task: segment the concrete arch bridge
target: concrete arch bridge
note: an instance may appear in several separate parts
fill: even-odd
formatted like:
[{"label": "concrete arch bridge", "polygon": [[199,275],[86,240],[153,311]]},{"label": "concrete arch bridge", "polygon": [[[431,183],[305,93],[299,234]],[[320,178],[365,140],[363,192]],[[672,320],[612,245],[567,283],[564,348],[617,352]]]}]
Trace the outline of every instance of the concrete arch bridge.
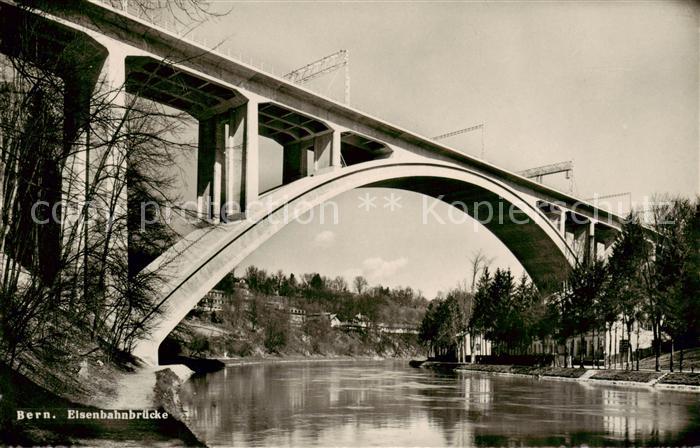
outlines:
[{"label": "concrete arch bridge", "polygon": [[[165,279],[161,295],[163,317],[151,335],[151,339],[142,341],[136,348],[136,355],[155,361],[160,343],[210,289],[244,259],[285,226],[310,210],[350,190],[365,187],[382,187],[413,191],[447,203],[475,218],[504,243],[520,262],[541,290],[550,290],[560,285],[569,269],[582,256],[590,256],[591,251],[603,251],[610,242],[608,227],[596,238],[594,233],[596,225],[601,228],[601,223],[560,208],[553,214],[551,206],[529,192],[459,164],[435,161],[421,157],[406,157],[402,159],[390,157],[303,178],[261,196],[245,216],[228,223],[222,223],[190,233],[150,265],[147,269],[159,271]],[[427,209],[422,211],[425,219],[431,219]]]},{"label": "concrete arch bridge", "polygon": [[[135,343],[134,353],[151,363],[158,363],[158,346],[174,327],[221,278],[291,220],[349,190],[364,187],[383,187],[414,191],[446,202],[477,218],[512,251],[541,290],[556,288],[579,257],[592,257],[605,251],[623,222],[620,217],[571,196],[320,95],[133,16],[95,0],[80,0],[72,7],[39,12],[20,9],[10,0],[0,0],[0,51],[6,54],[16,53],[15,37],[29,26],[36,32],[32,46],[41,50],[25,54],[37,64],[56,59],[66,86],[66,133],[78,135],[80,110],[93,92],[105,85],[181,110],[192,116],[199,124],[197,163],[197,213],[212,225],[190,233],[145,269],[162,273],[164,280],[157,298],[160,312],[151,335]],[[274,141],[282,153],[282,182],[271,191],[260,193],[260,167],[260,138]],[[484,221],[484,209],[492,210],[492,219]],[[124,95],[116,95],[115,102],[123,101]]]}]

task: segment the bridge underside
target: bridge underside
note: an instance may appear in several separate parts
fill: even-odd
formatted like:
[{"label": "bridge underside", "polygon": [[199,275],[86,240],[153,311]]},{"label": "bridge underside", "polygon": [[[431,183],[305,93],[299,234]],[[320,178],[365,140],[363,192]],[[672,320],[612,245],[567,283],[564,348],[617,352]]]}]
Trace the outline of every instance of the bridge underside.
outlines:
[{"label": "bridge underside", "polygon": [[392,179],[366,186],[375,187],[396,188],[415,192],[436,198],[456,207],[479,221],[503,243],[516,257],[541,291],[553,290],[559,287],[567,272],[568,263],[566,257],[539,224],[528,218],[528,214],[505,200],[497,194],[482,187],[457,180],[421,177]]}]

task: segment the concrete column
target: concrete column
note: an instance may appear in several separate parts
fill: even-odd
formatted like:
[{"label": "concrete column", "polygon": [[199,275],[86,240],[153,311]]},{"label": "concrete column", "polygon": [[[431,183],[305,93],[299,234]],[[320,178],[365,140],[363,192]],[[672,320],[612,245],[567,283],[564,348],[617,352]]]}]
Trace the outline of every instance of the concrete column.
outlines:
[{"label": "concrete column", "polygon": [[[86,212],[88,219],[83,225],[84,238],[83,245],[106,239],[106,248],[111,259],[125,259],[128,253],[129,237],[127,227],[117,223],[125,222],[128,210],[127,181],[128,146],[124,140],[127,102],[125,88],[125,62],[126,54],[123,47],[115,46],[109,48],[109,53],[104,62],[93,98],[98,98],[98,104],[93,103],[89,105],[94,118],[101,121],[99,126],[92,126],[90,131],[86,136],[86,150],[84,154],[84,180],[88,185],[81,185],[91,203]],[[86,282],[88,282],[87,266],[93,266],[97,269],[105,269],[105,287],[100,293],[100,299],[108,303],[121,293],[117,285],[120,281],[115,273],[109,271],[103,260],[86,251],[82,257]],[[96,225],[91,219],[99,216],[108,219],[115,224],[108,231],[104,224]],[[111,324],[112,316],[103,316],[104,322]],[[89,195],[86,186],[94,186],[94,190],[90,190]]]},{"label": "concrete column", "polygon": [[[105,131],[108,138],[123,136],[123,121],[126,113],[125,68],[126,53],[122,47],[110,48],[110,52],[103,65],[102,78],[103,84],[98,87],[105,90],[105,100],[110,106],[110,122]],[[105,208],[112,213],[115,222],[128,214],[126,175],[128,158],[127,146],[123,142],[102,148],[101,151],[108,151],[102,174],[105,180],[98,187],[104,197],[116,196],[116,201],[111,205],[106,203],[100,206]],[[117,235],[113,235],[110,244],[110,250],[115,250],[126,253],[128,249],[128,233],[125,229]],[[94,161],[99,164],[102,154],[91,154],[87,165],[91,165]]]},{"label": "concrete column", "polygon": [[224,130],[223,134],[224,142],[224,201],[223,205],[227,214],[231,207],[230,203],[233,199],[233,173],[234,163],[233,150],[232,127],[230,121],[224,124]]},{"label": "concrete column", "polygon": [[307,166],[307,160],[305,147],[303,142],[295,142],[285,146],[283,149],[283,185],[285,185],[306,176]]},{"label": "concrete column", "polygon": [[566,210],[562,208],[560,208],[559,220],[558,225],[560,234],[564,236],[565,236],[566,228]]},{"label": "concrete column", "polygon": [[333,130],[332,135],[332,145],[331,152],[332,150],[331,163],[331,167],[334,169],[338,169],[342,167],[341,156],[341,133],[337,130]]},{"label": "concrete column", "polygon": [[[237,218],[244,211],[249,192],[257,200],[258,157],[257,152],[257,103],[253,103],[254,113],[248,103],[223,114],[200,121],[198,164],[198,210],[200,217],[218,222],[222,217],[225,221]],[[250,128],[254,128],[255,132],[252,138],[248,138]]]},{"label": "concrete column", "polygon": [[211,202],[213,191],[213,167],[215,162],[216,144],[216,117],[199,121],[198,154],[197,190],[198,204],[198,217],[202,219],[211,219]]},{"label": "concrete column", "polygon": [[589,226],[589,222],[582,222],[583,218],[580,216],[575,216],[572,223],[573,229],[573,234],[572,245],[576,254],[577,258],[586,261],[588,258],[589,252],[589,242],[588,238]]},{"label": "concrete column", "polygon": [[227,138],[225,132],[226,117],[219,116],[214,119],[214,163],[212,169],[212,193],[211,197],[212,211],[212,221],[216,223],[220,222],[222,216],[221,212],[222,206],[226,202],[224,180],[227,176],[226,169],[226,154],[225,147]]},{"label": "concrete column", "polygon": [[319,135],[314,138],[314,161],[313,174],[322,173],[332,166],[332,156],[333,136],[333,132]]},{"label": "concrete column", "polygon": [[245,134],[245,189],[243,210],[248,210],[252,203],[258,201],[259,191],[259,149],[258,126],[258,102],[250,99],[246,105]]},{"label": "concrete column", "polygon": [[596,260],[597,254],[597,244],[595,238],[595,221],[591,220],[587,228],[587,238],[588,262],[592,263]]},{"label": "concrete column", "polygon": [[226,141],[225,145],[226,159],[226,201],[227,207],[226,212],[228,219],[233,219],[238,215],[243,212],[243,193],[245,186],[245,149],[246,119],[247,109],[245,105],[231,111],[228,118],[228,122],[225,126],[225,137]]},{"label": "concrete column", "polygon": [[[96,84],[85,84],[79,79],[65,79],[64,102],[64,119],[63,126],[65,153],[70,155],[66,161],[60,180],[61,185],[58,190],[61,194],[61,199],[66,204],[73,202],[81,203],[87,200],[87,193],[90,180],[88,176],[89,170],[90,122],[91,106],[90,101]],[[61,218],[65,223],[79,222],[85,212],[78,207],[67,207],[62,210]],[[64,231],[63,236],[63,244],[67,247],[71,245],[76,254],[80,251],[83,240],[75,236],[74,232]],[[76,234],[84,234],[86,223],[84,222],[75,229]],[[55,260],[52,264],[57,266],[58,264]]]},{"label": "concrete column", "polygon": [[111,49],[109,54],[103,66],[103,78],[106,90],[108,90],[112,105],[119,107],[124,107],[126,95],[125,88],[125,65],[126,53],[116,47]]},{"label": "concrete column", "polygon": [[220,161],[216,161],[214,164],[213,175],[213,181],[212,208],[212,221],[217,224],[220,221],[221,213],[222,168],[222,165]]}]

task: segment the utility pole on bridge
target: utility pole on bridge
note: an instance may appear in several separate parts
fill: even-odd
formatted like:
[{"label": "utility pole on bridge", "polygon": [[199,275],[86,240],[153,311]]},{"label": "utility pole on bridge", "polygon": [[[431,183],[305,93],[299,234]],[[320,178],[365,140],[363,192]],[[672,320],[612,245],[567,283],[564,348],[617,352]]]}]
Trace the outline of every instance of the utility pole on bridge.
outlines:
[{"label": "utility pole on bridge", "polygon": [[477,130],[481,130],[481,159],[484,159],[484,123],[480,123],[480,124],[472,126],[449,132],[436,136],[432,137],[432,139],[437,141],[441,140],[466,133],[472,132]]},{"label": "utility pole on bridge", "polygon": [[350,85],[349,62],[349,52],[346,50],[340,50],[340,51],[324,57],[292,71],[282,76],[286,79],[297,84],[303,84],[326,74],[331,73],[344,67],[345,69],[345,82],[344,101],[347,106],[350,102]]},{"label": "utility pole on bridge", "polygon": [[546,176],[561,173],[565,173],[566,179],[570,180],[569,187],[569,193],[573,193],[573,161],[565,161],[561,162],[540,166],[517,172],[517,174],[530,179],[534,179],[537,183],[542,183],[543,177]]}]

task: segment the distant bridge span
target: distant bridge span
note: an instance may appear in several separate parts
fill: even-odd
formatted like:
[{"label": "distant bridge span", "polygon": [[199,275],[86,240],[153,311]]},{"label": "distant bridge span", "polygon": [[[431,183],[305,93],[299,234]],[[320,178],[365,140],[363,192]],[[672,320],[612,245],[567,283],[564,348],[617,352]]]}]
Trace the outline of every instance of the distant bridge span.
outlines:
[{"label": "distant bridge span", "polygon": [[[54,67],[65,83],[65,109],[79,117],[95,91],[106,87],[119,89],[114,101],[123,102],[126,94],[141,97],[187,112],[199,123],[197,190],[199,216],[212,225],[189,234],[145,269],[162,273],[165,280],[156,299],[162,313],[156,320],[152,335],[135,343],[135,354],[156,364],[159,344],[205,293],[247,256],[292,219],[350,189],[365,187],[385,187],[409,190],[437,198],[451,204],[464,203],[468,214],[475,215],[474,203],[490,204],[494,211],[506,210],[484,225],[510,249],[542,291],[554,289],[577,259],[590,259],[607,248],[622,224],[622,218],[595,206],[417,134],[317,94],[94,0],[79,0],[63,6],[39,13],[20,9],[12,0],[0,0],[0,53],[30,59],[34,64]],[[259,183],[259,138],[274,140],[282,149],[282,182],[275,190],[261,194]],[[66,135],[78,137],[83,122],[66,116]],[[31,29],[34,41],[21,47],[15,38]]]}]

